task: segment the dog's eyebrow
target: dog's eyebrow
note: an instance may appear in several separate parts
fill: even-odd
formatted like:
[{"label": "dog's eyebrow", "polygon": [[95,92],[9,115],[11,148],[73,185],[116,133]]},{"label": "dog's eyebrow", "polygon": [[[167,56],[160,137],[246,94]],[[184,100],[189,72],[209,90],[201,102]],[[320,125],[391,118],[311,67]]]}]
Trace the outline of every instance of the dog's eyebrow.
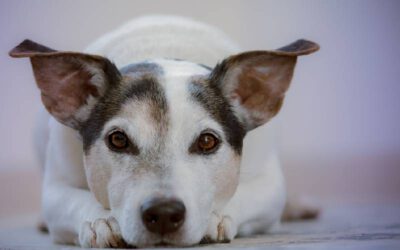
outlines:
[{"label": "dog's eyebrow", "polygon": [[167,112],[167,103],[164,90],[160,85],[156,77],[151,77],[144,75],[139,78],[127,76],[123,78],[124,83],[109,89],[94,108],[89,118],[79,131],[83,140],[83,146],[85,153],[89,150],[91,146],[100,136],[103,128],[106,123],[119,113],[123,105],[131,100],[146,102],[152,106],[151,115],[157,120],[163,120],[163,116],[165,116]]},{"label": "dog's eyebrow", "polygon": [[215,120],[221,125],[223,129],[228,142],[237,153],[241,154],[243,143],[243,139],[246,133],[245,129],[238,119],[234,114],[227,100],[222,94],[220,89],[216,85],[211,83],[208,79],[200,77],[195,77],[197,78],[192,78],[188,85],[188,89],[192,99],[202,105],[202,106],[212,117]]}]

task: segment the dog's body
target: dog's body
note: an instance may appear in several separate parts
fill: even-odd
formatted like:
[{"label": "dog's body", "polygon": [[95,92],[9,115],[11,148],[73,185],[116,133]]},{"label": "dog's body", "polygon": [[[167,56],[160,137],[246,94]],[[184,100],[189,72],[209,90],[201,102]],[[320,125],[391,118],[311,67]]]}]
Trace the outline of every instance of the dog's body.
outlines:
[{"label": "dog's body", "polygon": [[[128,244],[141,247],[159,244],[188,245],[197,243],[203,238],[218,242],[230,241],[238,234],[245,235],[264,232],[279,222],[285,203],[285,186],[274,141],[274,126],[270,124],[262,129],[272,138],[260,138],[256,136],[245,142],[244,155],[241,166],[242,142],[246,132],[266,122],[278,112],[293,71],[296,56],[310,53],[319,48],[313,43],[302,41],[276,52],[250,52],[229,58],[217,67],[218,62],[240,50],[234,43],[214,28],[186,19],[171,17],[148,17],[132,21],[114,32],[104,36],[87,48],[87,53],[106,57],[116,64],[116,69],[101,57],[89,57],[85,55],[55,51],[36,44],[19,45],[11,54],[18,57],[31,57],[36,77],[46,108],[54,117],[41,117],[40,122],[49,120],[49,126],[39,126],[39,150],[45,166],[43,190],[43,214],[52,236],[57,242],[102,247]],[[53,74],[54,70],[37,73],[41,69],[63,64],[63,70],[54,77],[71,86],[70,79],[76,77],[72,84],[78,82],[90,72],[87,81],[82,81],[81,92],[76,94],[74,89],[52,89],[46,74]],[[175,223],[157,222],[166,213],[153,212],[155,200],[169,200],[163,204],[174,209]],[[275,82],[285,81],[282,86],[267,86],[267,93],[253,100],[245,92],[255,88],[247,84],[255,82],[257,93],[264,90],[258,83],[260,79]],[[284,65],[277,72],[278,76],[268,75],[276,69],[268,63],[272,59],[275,65]],[[277,100],[258,106],[268,98]],[[64,65],[79,62],[79,67]],[[242,72],[247,70],[254,75],[248,76]],[[120,82],[110,87],[110,82]],[[242,77],[248,79],[242,84]],[[245,83],[245,89],[238,88]]]}]

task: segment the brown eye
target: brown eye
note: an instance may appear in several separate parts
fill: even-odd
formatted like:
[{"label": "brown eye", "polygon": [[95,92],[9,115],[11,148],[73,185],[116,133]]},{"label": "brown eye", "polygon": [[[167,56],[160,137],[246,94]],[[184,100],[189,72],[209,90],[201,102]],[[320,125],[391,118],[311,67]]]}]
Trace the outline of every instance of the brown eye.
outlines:
[{"label": "brown eye", "polygon": [[200,135],[197,140],[197,147],[201,154],[202,153],[212,153],[216,150],[218,145],[219,145],[219,141],[217,137],[214,135],[210,133],[204,133]]},{"label": "brown eye", "polygon": [[129,141],[127,137],[124,132],[119,131],[115,131],[108,135],[108,143],[110,148],[114,150],[122,150],[128,148],[129,144]]}]

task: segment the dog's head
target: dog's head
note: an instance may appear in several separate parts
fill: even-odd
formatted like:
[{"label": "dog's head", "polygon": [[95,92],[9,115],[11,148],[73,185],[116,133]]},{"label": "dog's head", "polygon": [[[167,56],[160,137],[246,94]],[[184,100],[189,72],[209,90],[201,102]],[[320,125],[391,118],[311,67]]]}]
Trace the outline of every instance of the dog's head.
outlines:
[{"label": "dog's head", "polygon": [[99,202],[106,208],[110,208],[120,225],[123,237],[130,245],[143,246],[164,243],[178,245],[189,245],[199,242],[205,233],[211,213],[222,209],[235,192],[238,182],[243,138],[246,132],[263,124],[278,113],[291,80],[297,57],[317,51],[318,46],[312,42],[301,40],[275,51],[255,51],[243,53],[229,57],[213,68],[186,61],[161,59],[132,64],[118,69],[105,57],[72,52],[59,52],[27,40],[9,52],[12,57],[30,57],[34,73],[45,107],[58,121],[77,130],[82,137],[85,168],[89,187]]}]

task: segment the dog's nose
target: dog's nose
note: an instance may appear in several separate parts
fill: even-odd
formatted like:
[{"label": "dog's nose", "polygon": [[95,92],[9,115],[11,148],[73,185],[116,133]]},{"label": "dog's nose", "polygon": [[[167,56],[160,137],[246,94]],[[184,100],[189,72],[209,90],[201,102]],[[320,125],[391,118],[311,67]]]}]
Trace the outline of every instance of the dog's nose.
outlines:
[{"label": "dog's nose", "polygon": [[184,205],[181,201],[173,199],[162,199],[158,198],[145,202],[141,207],[141,212],[142,220],[147,229],[151,232],[156,233],[162,235],[169,233],[175,232],[181,227],[184,222],[185,218],[185,212],[186,210]]}]

